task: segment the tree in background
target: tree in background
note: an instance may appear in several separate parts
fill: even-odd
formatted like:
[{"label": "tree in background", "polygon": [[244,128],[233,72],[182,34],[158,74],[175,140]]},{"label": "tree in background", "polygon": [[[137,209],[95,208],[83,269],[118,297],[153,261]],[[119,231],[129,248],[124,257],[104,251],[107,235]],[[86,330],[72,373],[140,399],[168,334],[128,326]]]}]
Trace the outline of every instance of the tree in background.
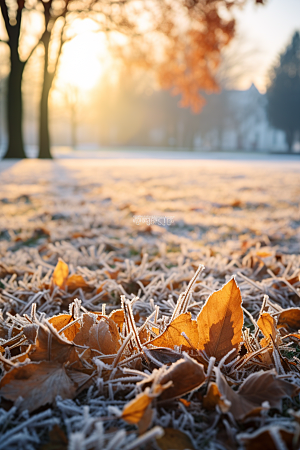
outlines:
[{"label": "tree in background", "polygon": [[[232,11],[234,6],[243,4],[244,0],[177,0],[173,2],[166,0],[150,0],[146,2],[139,0],[92,0],[88,1],[62,0],[27,0],[26,8],[37,10],[43,14],[44,30],[40,39],[30,52],[26,61],[21,61],[19,50],[22,16],[25,5],[24,0],[0,0],[1,9],[9,39],[8,44],[11,51],[11,69],[8,93],[8,116],[9,144],[6,157],[25,157],[22,133],[22,97],[21,86],[24,67],[37,45],[41,42],[44,48],[44,64],[42,90],[40,106],[39,147],[39,158],[50,158],[49,116],[48,111],[49,94],[56,74],[64,42],[70,38],[67,32],[75,18],[90,15],[99,25],[99,32],[105,33],[115,55],[126,62],[127,67],[142,65],[155,73],[162,87],[182,96],[182,106],[191,106],[194,111],[199,111],[204,103],[200,90],[214,92],[219,88],[214,74],[220,62],[221,51],[234,36],[235,24]],[[229,14],[223,15],[225,7]],[[17,9],[15,17],[11,17]]]},{"label": "tree in background", "polygon": [[14,4],[14,8],[9,7],[10,2],[7,0],[0,0],[1,10],[8,38],[8,41],[2,41],[8,45],[10,53],[10,69],[7,86],[7,97],[6,101],[7,113],[8,145],[4,158],[25,158],[24,144],[23,140],[22,123],[23,106],[22,95],[22,78],[25,67],[36,46],[33,47],[26,59],[22,60],[20,55],[19,46],[21,31],[22,19],[25,5],[23,0],[19,0]]},{"label": "tree in background", "polygon": [[270,84],[267,90],[267,113],[271,125],[285,132],[289,151],[291,152],[295,137],[297,132],[300,132],[300,36],[298,31],[293,35],[292,42],[280,56],[279,63],[273,67],[270,79]]}]

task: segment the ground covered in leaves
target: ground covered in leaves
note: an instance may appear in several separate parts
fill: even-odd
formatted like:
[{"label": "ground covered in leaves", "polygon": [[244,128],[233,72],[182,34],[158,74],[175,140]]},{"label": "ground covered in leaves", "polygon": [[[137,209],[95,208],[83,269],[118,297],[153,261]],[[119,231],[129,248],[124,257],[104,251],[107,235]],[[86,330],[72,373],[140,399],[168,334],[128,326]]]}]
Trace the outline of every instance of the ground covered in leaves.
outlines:
[{"label": "ground covered in leaves", "polygon": [[[300,182],[300,163],[148,160],[63,160],[54,162],[23,161],[0,173],[0,348],[1,370],[0,449],[88,450],[180,449],[298,449],[300,445],[300,279]],[[133,222],[136,216],[165,216],[174,220],[166,226]]]}]

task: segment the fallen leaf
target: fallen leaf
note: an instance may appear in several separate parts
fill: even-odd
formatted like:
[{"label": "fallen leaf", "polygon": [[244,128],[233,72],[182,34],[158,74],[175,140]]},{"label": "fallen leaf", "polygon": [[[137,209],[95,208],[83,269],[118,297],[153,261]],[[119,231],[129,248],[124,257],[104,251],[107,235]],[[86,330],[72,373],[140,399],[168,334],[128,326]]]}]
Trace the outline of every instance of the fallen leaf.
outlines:
[{"label": "fallen leaf", "polygon": [[102,292],[103,291],[103,287],[104,287],[107,281],[104,281],[104,283],[103,281],[97,289],[96,293],[98,294]]},{"label": "fallen leaf", "polygon": [[166,369],[165,368],[159,369],[164,371],[163,375],[159,379],[159,383],[163,386],[172,381],[172,385],[161,393],[159,400],[162,401],[168,400],[183,396],[188,393],[200,387],[204,383],[206,378],[204,370],[204,366],[188,356],[186,353],[182,359],[174,363]]},{"label": "fallen leaf", "polygon": [[285,310],[281,312],[278,318],[277,326],[278,328],[283,327],[287,328],[288,330],[297,332],[300,328],[300,309],[298,308],[291,308]]},{"label": "fallen leaf", "polygon": [[185,407],[189,407],[191,403],[192,402],[185,400],[187,399],[181,398],[179,400]]},{"label": "fallen leaf", "polygon": [[230,351],[234,349],[237,350],[227,359],[232,360],[237,354],[242,337],[243,315],[243,311],[241,306],[242,302],[240,291],[234,279],[231,279],[228,283],[223,286],[221,290],[217,291],[210,295],[197,318],[199,337],[198,350],[204,350],[208,357],[214,356],[218,362]]},{"label": "fallen leaf", "polygon": [[183,357],[182,353],[177,352],[168,348],[158,347],[160,348],[156,348],[150,349],[144,348],[144,352],[146,356],[156,367],[160,367],[163,365],[168,365],[177,361],[183,358]]},{"label": "fallen leaf", "polygon": [[48,361],[42,361],[40,362],[34,362],[13,368],[5,374],[0,383],[0,395],[8,400],[15,401],[21,396],[23,399],[19,407],[20,411],[27,410],[31,412],[46,404],[52,404],[58,394],[64,399],[73,397],[76,390],[75,385],[67,375],[64,366],[56,362]]},{"label": "fallen leaf", "polygon": [[67,280],[69,273],[69,269],[67,264],[60,258],[59,258],[58,262],[55,268],[52,277],[52,283],[62,289],[64,289],[66,285]]},{"label": "fallen leaf", "polygon": [[265,339],[262,339],[260,343],[261,343],[262,347],[264,347],[268,345],[272,338],[273,342],[276,342],[276,322],[274,318],[268,313],[265,313],[261,314],[257,322],[257,324],[260,329],[265,337]]},{"label": "fallen leaf", "polygon": [[[291,432],[290,430],[286,430],[281,427],[277,425],[272,426],[266,426],[259,429],[252,433],[240,433],[237,438],[240,444],[242,444],[245,450],[277,450],[282,447],[286,449],[294,449],[299,448],[299,434]],[[280,447],[278,445],[278,440],[281,439],[285,445]]]},{"label": "fallen leaf", "polygon": [[104,271],[109,278],[112,279],[116,280],[120,271],[120,270],[111,271],[105,270],[107,271]]},{"label": "fallen leaf", "polygon": [[89,332],[89,345],[92,349],[97,350],[106,355],[116,354],[119,349],[121,345],[120,342],[121,338],[116,325],[114,321],[108,318],[102,318],[101,320],[92,326]]},{"label": "fallen leaf", "polygon": [[120,330],[120,332],[122,332],[125,319],[124,311],[123,309],[119,309],[111,312],[111,313],[109,316],[110,319],[114,321]]},{"label": "fallen leaf", "polygon": [[71,316],[73,315],[65,314],[59,314],[61,315],[54,316],[47,320],[59,333],[65,326],[69,325],[67,329],[63,331],[64,336],[70,341],[73,341],[77,333],[78,333],[80,329],[80,325],[77,321],[74,325],[70,325],[74,320],[75,319]]},{"label": "fallen leaf", "polygon": [[194,450],[192,443],[188,435],[184,433],[177,429],[171,428],[164,428],[164,435],[160,438],[155,439],[161,450],[170,450],[168,449],[177,450]]},{"label": "fallen leaf", "polygon": [[298,275],[296,276],[291,278],[287,280],[288,283],[292,285],[300,282],[300,275]]},{"label": "fallen leaf", "polygon": [[221,394],[216,383],[212,382],[209,385],[207,393],[203,398],[203,407],[206,409],[210,410],[214,410],[217,405],[219,406],[220,410],[224,413],[228,411],[231,405],[229,401],[221,395]]},{"label": "fallen leaf", "polygon": [[137,395],[135,398],[125,405],[121,416],[123,420],[130,424],[136,424],[141,421],[148,407],[151,403],[155,395],[151,394],[149,388],[146,388],[146,390]]},{"label": "fallen leaf", "polygon": [[74,342],[75,344],[84,346],[89,344],[89,335],[91,327],[95,324],[95,317],[88,313],[84,313],[82,317],[82,324],[79,331],[74,338]]},{"label": "fallen leaf", "polygon": [[151,426],[154,414],[154,411],[150,403],[149,405],[144,412],[143,416],[136,426],[138,426],[139,434],[141,435],[147,431],[150,426]]},{"label": "fallen leaf", "polygon": [[274,253],[267,252],[263,250],[258,250],[256,253],[256,255],[262,258],[267,258],[274,255],[272,254]]},{"label": "fallen leaf", "polygon": [[30,347],[29,356],[32,361],[55,361],[63,363],[78,361],[78,356],[75,349],[74,345],[58,334],[54,327],[48,323],[48,325],[40,324],[38,330],[37,334],[36,343]]},{"label": "fallen leaf", "polygon": [[236,392],[229,386],[224,377],[218,369],[215,369],[217,376],[217,385],[221,395],[227,399],[231,403],[230,410],[236,420],[241,420],[250,414],[253,410],[257,410],[264,409],[263,403],[266,402],[272,407],[281,410],[281,400],[286,397],[293,397],[298,391],[298,387],[286,381],[276,378],[276,372],[273,370],[262,372],[262,371],[249,375]]},{"label": "fallen leaf", "polygon": [[36,339],[38,327],[39,326],[35,324],[32,324],[24,326],[23,330],[23,334],[26,336],[27,340],[30,344],[34,344]]},{"label": "fallen leaf", "polygon": [[48,442],[41,447],[41,450],[67,450],[68,448],[68,440],[65,433],[64,432],[58,425],[54,425],[54,426],[49,433],[49,442]]},{"label": "fallen leaf", "polygon": [[198,333],[198,329],[197,322],[191,319],[191,313],[184,313],[175,318],[167,327],[165,331],[161,335],[149,342],[152,346],[161,347],[166,347],[174,349],[174,346],[182,346],[190,348],[189,344],[182,334],[184,332],[187,336],[193,347],[197,347],[199,338]]},{"label": "fallen leaf", "polygon": [[69,291],[73,291],[77,289],[78,288],[84,288],[89,287],[89,286],[82,276],[80,275],[73,274],[67,278],[66,285],[67,286]]}]

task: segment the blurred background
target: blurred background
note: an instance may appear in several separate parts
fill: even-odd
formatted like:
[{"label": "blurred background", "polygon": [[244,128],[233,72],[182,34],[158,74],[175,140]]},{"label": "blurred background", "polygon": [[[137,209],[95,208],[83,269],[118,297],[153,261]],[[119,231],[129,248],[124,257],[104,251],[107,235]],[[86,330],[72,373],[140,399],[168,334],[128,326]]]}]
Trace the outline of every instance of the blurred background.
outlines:
[{"label": "blurred background", "polygon": [[[157,149],[182,149],[196,152],[219,151],[300,153],[300,40],[298,32],[300,28],[300,0],[269,0],[264,4],[257,4],[253,1],[233,10],[236,25],[234,37],[221,49],[219,66],[214,74],[220,88],[208,93],[203,89],[204,106],[196,110],[187,105],[182,108],[180,91],[161,88],[152,70],[140,64],[133,69],[124,63],[111,48],[106,34],[89,14],[75,16],[69,20],[54,78],[49,95],[49,124],[52,150],[59,149],[65,152],[116,148]],[[22,81],[23,107],[23,131],[25,150],[28,156],[36,156],[38,152],[40,102],[43,85],[43,69],[45,50],[36,41],[43,32],[43,13],[33,4],[24,10],[19,45],[20,60],[25,60],[32,51],[25,66]],[[8,144],[7,121],[7,100],[8,78],[10,71],[10,48],[5,41],[8,37],[3,14],[0,14],[0,155],[4,155]],[[55,52],[57,45],[54,35],[51,52]],[[7,1],[8,6],[14,11],[12,2]]]}]

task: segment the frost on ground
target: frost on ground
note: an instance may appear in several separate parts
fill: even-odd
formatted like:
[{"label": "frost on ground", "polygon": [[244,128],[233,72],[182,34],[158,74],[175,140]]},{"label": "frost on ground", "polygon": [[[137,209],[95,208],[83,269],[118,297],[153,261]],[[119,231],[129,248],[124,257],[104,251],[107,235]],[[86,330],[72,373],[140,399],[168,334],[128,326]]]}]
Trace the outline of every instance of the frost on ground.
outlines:
[{"label": "frost on ground", "polygon": [[[0,327],[0,344],[2,367],[0,423],[0,449],[149,449],[260,449],[287,450],[299,447],[299,360],[300,296],[300,207],[300,163],[291,163],[148,160],[74,160],[50,162],[29,160],[18,163],[0,174],[0,306],[3,316]],[[206,323],[204,304],[209,296],[231,280],[233,275],[239,288],[243,302],[244,326],[238,317],[229,322],[233,336],[212,348],[205,342],[201,348]],[[91,320],[88,347],[76,338],[83,351],[92,349],[89,355],[80,354],[83,369],[74,375],[74,368],[60,360],[51,357],[54,345],[69,346],[78,330],[84,331],[84,321]],[[133,223],[135,215],[174,217],[174,224],[165,227]],[[109,343],[117,345],[108,359],[101,343],[106,336],[115,336],[105,323],[111,324],[114,319],[121,339]],[[35,388],[36,378],[28,389],[35,365],[39,367],[39,381],[43,387],[44,403]],[[192,296],[183,295],[200,264],[206,267],[194,281]],[[206,316],[212,318],[225,298],[210,296],[215,302]],[[58,325],[52,317],[61,313],[71,318],[72,325]],[[52,373],[66,384],[63,391],[54,383],[48,393]],[[101,326],[106,332],[96,344],[92,344],[93,332]],[[174,339],[169,333],[184,314],[185,321]],[[121,307],[121,297],[125,319],[123,331],[116,313]],[[21,370],[11,384],[2,381],[16,369]],[[232,309],[232,318],[241,307],[236,299]],[[214,327],[209,342],[213,342],[219,331]],[[198,373],[196,382],[192,377],[189,373]],[[234,343],[238,331],[243,336]],[[27,354],[21,362],[19,352]],[[260,383],[265,396],[258,393]]]}]

